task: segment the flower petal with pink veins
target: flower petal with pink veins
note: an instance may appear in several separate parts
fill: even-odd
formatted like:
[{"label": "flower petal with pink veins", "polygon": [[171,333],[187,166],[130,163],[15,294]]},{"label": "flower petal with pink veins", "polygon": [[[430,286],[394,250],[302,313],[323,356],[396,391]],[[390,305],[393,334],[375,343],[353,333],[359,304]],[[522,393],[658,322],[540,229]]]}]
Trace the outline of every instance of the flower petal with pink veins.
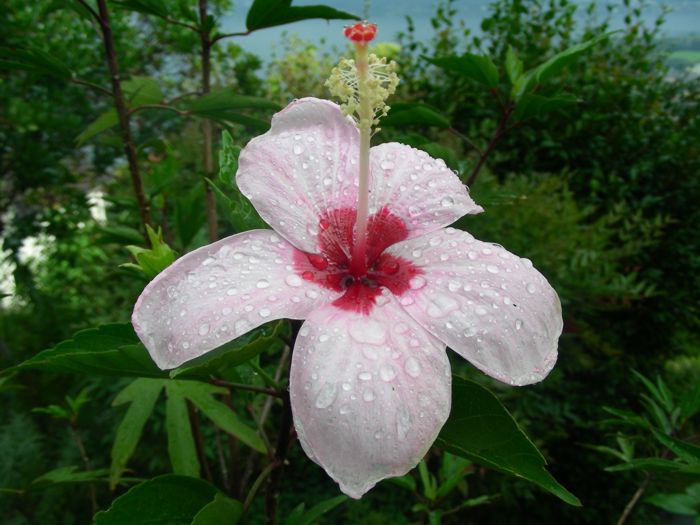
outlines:
[{"label": "flower petal with pink veins", "polygon": [[304,280],[294,270],[294,254],[297,250],[272,230],[254,230],[226,238],[186,254],[158,275],[143,291],[134,308],[132,323],[139,337],[158,366],[163,369],[174,368],[224,344],[269,321],[282,318],[303,319],[314,309],[338,298],[339,293]]},{"label": "flower petal with pink veins", "polygon": [[299,249],[313,253],[319,253],[318,237],[320,219],[330,209],[356,207],[359,151],[359,132],[335,103],[313,98],[305,98],[293,102],[273,117],[271,128],[267,133],[251,140],[241,152],[236,180],[241,191],[252,203],[265,221]]},{"label": "flower petal with pink veins", "polygon": [[443,160],[431,158],[426,152],[399,143],[385,143],[372,148],[370,152],[371,173],[370,186],[370,210],[375,211],[387,206],[390,212],[400,217],[407,225],[409,239],[448,225],[465,215],[481,213],[483,209],[472,200],[466,187],[452,170],[448,168]]},{"label": "flower petal with pink veins", "polygon": [[346,494],[354,498],[360,497],[382,479],[405,474],[419,462],[434,441],[450,413],[451,375],[444,344],[424,330],[398,305],[394,297],[386,290],[369,315],[345,311],[332,306],[325,306],[313,312],[299,331],[293,354],[290,378],[291,401],[295,425],[299,439],[308,456],[324,468]]},{"label": "flower petal with pink veins", "polygon": [[492,377],[513,385],[524,385],[542,380],[554,366],[557,356],[557,344],[563,325],[559,298],[544,276],[534,269],[531,262],[510,253],[500,246],[475,240],[469,233],[448,228],[393,245],[386,251],[392,255],[406,258],[425,273],[413,278],[409,284],[410,288],[400,298],[400,302],[408,313],[425,328],[474,365]]}]

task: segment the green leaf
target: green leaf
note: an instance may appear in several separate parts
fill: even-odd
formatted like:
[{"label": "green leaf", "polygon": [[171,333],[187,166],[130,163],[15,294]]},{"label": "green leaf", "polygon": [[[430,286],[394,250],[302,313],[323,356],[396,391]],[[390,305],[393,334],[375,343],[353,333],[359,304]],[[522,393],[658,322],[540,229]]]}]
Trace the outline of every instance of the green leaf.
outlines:
[{"label": "green leaf", "polygon": [[278,104],[265,98],[250,96],[238,95],[232,88],[225,88],[213,91],[190,101],[188,108],[193,114],[205,116],[232,110],[249,109],[260,109],[277,111],[281,109]]},{"label": "green leaf", "polygon": [[30,483],[28,490],[32,490],[41,489],[58,484],[92,483],[104,481],[105,477],[108,473],[108,469],[101,469],[90,471],[82,471],[74,466],[67,466],[57,468],[38,477]]},{"label": "green leaf", "polygon": [[0,372],[1,376],[28,369],[33,369],[49,372],[62,372],[121,377],[127,376],[138,377],[167,377],[167,373],[158,369],[137,337],[131,325],[126,323],[123,324],[110,324],[78,332],[70,339],[62,342],[52,348],[41,352],[20,364]]},{"label": "green leaf", "polygon": [[545,469],[546,461],[536,447],[523,432],[509,413],[496,397],[485,388],[473,382],[457,377],[453,377],[452,411],[449,418],[438,437],[438,444],[450,452],[480,464],[533,482],[571,505],[580,506],[580,501],[553,478]]},{"label": "green leaf", "polygon": [[174,379],[198,379],[207,380],[214,375],[225,376],[227,371],[246,362],[265,351],[275,352],[280,349],[286,344],[283,338],[288,337],[290,329],[287,321],[282,320],[269,323],[250,331],[243,335],[171,371],[169,376]]},{"label": "green leaf", "polygon": [[447,71],[456,72],[465,78],[473,80],[492,88],[496,88],[499,80],[498,69],[491,59],[487,56],[478,55],[467,53],[461,56],[433,57],[422,57],[430,63]]},{"label": "green leaf", "polygon": [[157,81],[151,77],[135,76],[130,79],[122,82],[121,86],[126,96],[128,105],[130,108],[151,104],[158,104],[164,100],[164,96]]},{"label": "green leaf", "polygon": [[198,514],[207,506],[214,501],[219,493],[215,487],[204,481],[186,476],[174,475],[167,475],[157,477],[137,485],[124,494],[113,501],[109,510],[97,513],[94,518],[93,525],[152,525],[157,523],[171,525],[190,525]]},{"label": "green leaf", "polygon": [[203,187],[197,183],[189,191],[175,197],[175,222],[179,245],[183,250],[189,247],[204,226],[206,219],[206,211],[204,201]]},{"label": "green leaf", "polygon": [[319,503],[300,515],[295,514],[290,516],[285,522],[285,525],[310,525],[316,522],[320,517],[348,500],[347,496],[342,495],[325,500]]},{"label": "green leaf", "polygon": [[505,65],[506,73],[511,84],[514,85],[522,75],[523,71],[523,63],[516,54],[512,47],[513,46],[508,46],[505,59]]},{"label": "green leaf", "polygon": [[83,131],[75,138],[77,146],[82,146],[87,140],[119,124],[117,113],[115,109],[109,109],[98,117]]},{"label": "green leaf", "polygon": [[37,48],[13,49],[5,47],[0,47],[0,70],[21,70],[36,74],[52,76],[61,80],[67,81],[72,78],[72,72],[65,64],[50,54]]},{"label": "green leaf", "polygon": [[166,427],[168,443],[168,451],[170,460],[174,473],[195,477],[199,477],[200,465],[190,423],[186,398],[178,382],[170,381],[165,384],[167,397],[166,406]]},{"label": "green leaf", "polygon": [[565,67],[569,65],[579,58],[595,45],[606,39],[617,31],[603,34],[587,41],[573,46],[557,54],[542,64],[527,72],[518,79],[513,85],[511,93],[512,98],[517,100],[533,88],[545,82],[557,74]]},{"label": "green leaf", "polygon": [[117,244],[124,244],[128,243],[133,244],[137,244],[143,241],[143,237],[137,229],[125,226],[111,226],[107,227],[103,227],[99,228],[100,236],[99,242],[102,244],[116,243]]},{"label": "green leaf", "polygon": [[393,103],[389,114],[381,120],[381,127],[392,126],[421,125],[433,126],[441,128],[450,128],[451,125],[448,119],[440,113],[437,109],[425,104],[415,103]]},{"label": "green leaf", "polygon": [[231,134],[227,131],[223,131],[221,139],[221,150],[219,153],[219,181],[227,188],[234,185],[235,177],[238,167],[238,158],[240,154],[241,148],[234,144]]},{"label": "green leaf", "polygon": [[662,433],[654,429],[652,429],[653,434],[660,443],[689,464],[696,464],[700,463],[700,446],[685,442]]},{"label": "green leaf", "polygon": [[568,94],[560,94],[552,96],[545,96],[533,94],[529,94],[524,96],[518,101],[514,115],[517,120],[525,120],[529,118],[546,114],[575,104],[579,101],[575,96]]},{"label": "green leaf", "polygon": [[302,6],[291,6],[293,0],[255,0],[248,11],[246,18],[246,26],[248,31],[271,27],[308,19],[319,19],[332,20],[336,19],[347,20],[360,20],[357,16],[322,5]]},{"label": "green leaf", "polygon": [[110,484],[111,490],[115,487],[125,469],[128,462],[131,457],[142,434],[144,426],[153,411],[156,402],[163,387],[163,380],[140,378],[133,381],[122,390],[113,401],[112,406],[118,406],[129,402],[129,407],[118,427],[111,451]]},{"label": "green leaf", "polygon": [[[254,430],[240,420],[228,405],[215,399],[212,395],[225,393],[227,389],[196,381],[174,381],[168,383],[168,392],[189,400],[205,415],[220,428],[254,449],[262,453],[267,453],[264,443]],[[170,430],[168,434],[170,440]]]},{"label": "green leaf", "polygon": [[674,514],[690,516],[697,516],[700,505],[700,499],[690,494],[660,494],[653,495],[643,500],[646,502]]},{"label": "green leaf", "polygon": [[680,463],[674,461],[657,458],[638,458],[622,464],[606,467],[605,470],[609,472],[615,472],[631,470],[638,470],[657,471],[661,472],[668,471],[677,471],[682,469],[683,465]]},{"label": "green leaf", "polygon": [[213,501],[201,509],[192,520],[191,525],[234,525],[238,523],[244,511],[241,503],[236,500],[231,499],[220,493],[215,496]]}]

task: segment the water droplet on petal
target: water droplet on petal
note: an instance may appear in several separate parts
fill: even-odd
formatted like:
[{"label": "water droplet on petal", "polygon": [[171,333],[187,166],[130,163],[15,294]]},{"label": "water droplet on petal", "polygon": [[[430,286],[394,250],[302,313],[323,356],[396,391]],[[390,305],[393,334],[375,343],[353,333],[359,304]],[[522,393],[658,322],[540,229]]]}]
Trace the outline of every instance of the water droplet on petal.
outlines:
[{"label": "water droplet on petal", "polygon": [[375,395],[373,391],[369,389],[368,389],[363,392],[363,400],[367,402],[370,402],[374,400],[376,396]]},{"label": "water droplet on petal", "polygon": [[260,289],[264,289],[269,287],[270,285],[269,281],[265,280],[266,279],[261,279],[256,283],[256,287]]},{"label": "water droplet on petal", "polygon": [[291,275],[287,275],[285,279],[285,283],[289,286],[293,287],[297,287],[301,286],[303,282],[301,278],[298,275],[294,274],[289,274]]},{"label": "water droplet on petal", "polygon": [[480,316],[485,315],[487,314],[487,310],[483,307],[481,306],[477,306],[475,309],[475,313]]},{"label": "water droplet on petal", "polygon": [[486,268],[489,273],[491,273],[495,274],[499,273],[499,269],[497,266],[493,265],[487,265]]},{"label": "water droplet on petal", "polygon": [[445,207],[449,207],[454,205],[454,199],[450,197],[446,197],[441,200],[441,206]]},{"label": "water droplet on petal", "polygon": [[328,266],[328,260],[321,255],[315,254],[309,254],[307,257],[313,266],[319,270],[325,270]]},{"label": "water droplet on petal", "polygon": [[461,288],[461,284],[459,282],[452,280],[448,282],[448,290],[451,290],[449,291],[454,292],[460,289]]},{"label": "water droplet on petal", "polygon": [[397,433],[399,441],[403,441],[406,437],[411,426],[411,417],[409,412],[405,405],[401,405],[396,413],[396,417]]},{"label": "water droplet on petal", "polygon": [[198,330],[199,335],[203,336],[207,334],[208,333],[210,329],[209,324],[205,323],[201,325],[200,326]]},{"label": "water droplet on petal", "polygon": [[414,290],[420,289],[424,287],[426,283],[426,281],[423,277],[419,276],[414,276],[409,282],[409,287]]},{"label": "water droplet on petal", "polygon": [[385,170],[389,170],[394,168],[394,163],[388,160],[385,160],[380,163],[381,168]]},{"label": "water droplet on petal", "polygon": [[386,329],[384,325],[378,321],[368,318],[360,318],[352,320],[349,327],[349,335],[356,341],[362,343],[378,345],[384,342],[386,337]]},{"label": "water droplet on petal", "polygon": [[358,379],[362,380],[363,381],[368,381],[372,379],[372,374],[368,372],[362,372],[358,374]]},{"label": "water droplet on petal", "polygon": [[405,363],[405,370],[408,375],[414,378],[418,377],[420,375],[421,371],[420,365],[418,361],[413,357],[409,357]]},{"label": "water droplet on petal", "polygon": [[293,150],[294,154],[299,155],[303,152],[303,148],[301,145],[297,144],[295,144],[293,148]]},{"label": "water droplet on petal", "polygon": [[321,409],[329,407],[332,404],[336,397],[337,392],[337,388],[334,383],[326,382],[323,386],[319,391],[315,401],[315,406]]},{"label": "water droplet on petal", "polygon": [[388,382],[393,380],[396,376],[396,372],[394,368],[391,364],[386,364],[381,366],[379,372],[381,380]]},{"label": "water droplet on petal", "polygon": [[536,286],[532,283],[529,283],[526,285],[526,289],[530,294],[534,294],[537,290]]},{"label": "water droplet on petal", "polygon": [[515,322],[515,326],[516,330],[520,330],[522,328],[523,322],[521,319],[517,319]]},{"label": "water droplet on petal", "polygon": [[271,311],[270,310],[266,308],[263,308],[259,310],[259,315],[264,318],[265,318],[271,315]]}]

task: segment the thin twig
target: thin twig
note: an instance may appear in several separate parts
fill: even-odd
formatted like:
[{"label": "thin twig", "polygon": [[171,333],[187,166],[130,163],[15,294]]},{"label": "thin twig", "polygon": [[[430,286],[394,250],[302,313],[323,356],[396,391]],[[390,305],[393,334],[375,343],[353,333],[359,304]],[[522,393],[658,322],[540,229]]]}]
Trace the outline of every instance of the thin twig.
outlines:
[{"label": "thin twig", "polygon": [[205,451],[203,436],[201,430],[201,426],[198,413],[193,403],[189,400],[187,400],[187,406],[192,432],[195,442],[196,449],[205,479],[210,482],[214,482],[211,471]]},{"label": "thin twig", "polygon": [[246,36],[252,33],[253,32],[249,30],[249,31],[242,32],[238,32],[223,34],[219,34],[214,37],[211,41],[211,44],[214,44],[223,39],[234,37]]},{"label": "thin twig", "polygon": [[[86,470],[90,472],[91,468],[89,458],[77,428],[77,423],[73,418],[69,423],[70,430],[73,438],[79,451],[80,456]],[[93,515],[98,509],[95,488],[93,483],[88,484]]]},{"label": "thin twig", "polygon": [[291,439],[293,421],[289,393],[286,391],[283,401],[283,405],[277,443],[272,464],[274,468],[270,476],[266,492],[266,519],[267,525],[276,525],[277,521],[277,506],[279,498],[280,485],[284,463]]},{"label": "thin twig", "polygon": [[506,126],[514,110],[514,107],[506,107],[497,128],[485,149],[481,155],[467,181],[467,186],[472,187],[480,171],[500,138],[504,135],[507,130]]},{"label": "thin twig", "polygon": [[482,149],[478,146],[465,135],[460,132],[456,129],[451,127],[452,128],[448,128],[448,131],[458,137],[466,143],[480,155],[483,155]]},{"label": "thin twig", "polygon": [[253,484],[244,502],[244,512],[248,510],[258,491],[260,487],[270,474],[276,467],[275,463],[270,463],[260,474],[256,479]]},{"label": "thin twig", "polygon": [[177,20],[172,18],[168,16],[161,17],[159,17],[171,24],[181,26],[189,29],[199,34],[201,30],[198,26]]},{"label": "thin twig", "polygon": [[226,459],[224,454],[221,436],[221,432],[215,424],[214,428],[215,438],[215,444],[217,453],[217,457],[221,474],[222,481],[225,491],[231,495],[231,489]]},{"label": "thin twig", "polygon": [[112,97],[114,96],[112,91],[96,84],[76,78],[71,78],[71,82],[75,84],[89,87],[109,96]]},{"label": "thin twig", "polygon": [[146,104],[144,105],[138,106],[129,110],[127,114],[131,115],[144,110],[155,109],[171,111],[176,113],[182,116],[186,116],[190,115],[190,111],[182,110],[166,104]]},{"label": "thin twig", "polygon": [[200,95],[200,91],[192,91],[194,92],[189,92],[183,93],[172,98],[168,100],[168,103],[171,104],[177,101],[187,97],[196,95]]},{"label": "thin twig", "polygon": [[131,134],[129,116],[121,87],[119,68],[113,35],[109,21],[109,12],[107,7],[106,0],[97,0],[102,30],[103,40],[111,80],[114,104],[122,134],[122,140],[129,167],[133,188],[138,204],[145,242],[146,246],[150,246],[150,240],[146,232],[146,226],[152,224],[150,207],[145,195],[142,178],[139,169],[135,146]]},{"label": "thin twig", "polygon": [[237,383],[229,382],[224,380],[216,379],[212,379],[211,383],[215,385],[233,389],[244,390],[259,393],[263,393],[268,395],[274,397],[282,398],[284,394],[280,391],[270,388],[260,387],[252,385],[241,383]]},{"label": "thin twig", "polygon": [[651,474],[647,471],[646,477],[635,492],[625,507],[622,514],[618,520],[616,525],[623,525],[648,487],[650,483],[651,479]]},{"label": "thin twig", "polygon": [[93,7],[84,0],[77,0],[77,2],[83,6],[97,22],[100,26],[103,26],[103,21],[100,15],[95,11]]}]

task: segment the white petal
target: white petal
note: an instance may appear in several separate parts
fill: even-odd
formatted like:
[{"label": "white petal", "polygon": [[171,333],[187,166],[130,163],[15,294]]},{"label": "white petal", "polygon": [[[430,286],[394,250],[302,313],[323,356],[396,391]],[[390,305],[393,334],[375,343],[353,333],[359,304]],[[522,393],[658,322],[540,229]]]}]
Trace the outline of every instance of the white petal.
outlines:
[{"label": "white petal", "polygon": [[412,283],[411,288],[401,296],[400,301],[406,310],[428,330],[473,364],[492,377],[513,385],[524,385],[542,380],[554,366],[557,356],[557,343],[563,327],[561,308],[557,294],[529,260],[515,256],[500,246],[475,240],[469,233],[448,228],[399,243],[389,248],[387,252],[411,260],[425,272]]},{"label": "white petal", "polygon": [[249,198],[263,219],[300,250],[318,253],[317,235],[322,214],[330,209],[345,207],[356,207],[357,194],[359,135],[356,128],[335,103],[313,98],[305,98],[294,102],[273,117],[271,129],[265,134],[250,141],[241,152],[236,180],[241,192]]},{"label": "white petal", "polygon": [[134,308],[132,323],[138,335],[159,367],[163,369],[174,368],[215,348],[271,320],[282,318],[302,319],[314,308],[333,300],[338,294],[302,279],[293,270],[293,256],[296,249],[271,230],[254,230],[229,237],[186,254],[158,275],[143,291]]},{"label": "white petal", "polygon": [[295,427],[304,450],[316,462],[339,484],[342,491],[354,498],[360,497],[383,478],[404,475],[419,462],[436,438],[450,411],[451,383],[450,369],[444,345],[424,330],[403,311],[392,296],[384,296],[368,317],[327,306],[313,312],[300,330],[293,353],[290,390]]},{"label": "white petal", "polygon": [[465,187],[454,172],[448,168],[443,160],[431,158],[426,152],[396,143],[387,143],[371,148],[371,210],[381,209],[385,205],[405,222],[409,238],[449,225],[464,215],[480,213],[484,210],[474,203]]}]

